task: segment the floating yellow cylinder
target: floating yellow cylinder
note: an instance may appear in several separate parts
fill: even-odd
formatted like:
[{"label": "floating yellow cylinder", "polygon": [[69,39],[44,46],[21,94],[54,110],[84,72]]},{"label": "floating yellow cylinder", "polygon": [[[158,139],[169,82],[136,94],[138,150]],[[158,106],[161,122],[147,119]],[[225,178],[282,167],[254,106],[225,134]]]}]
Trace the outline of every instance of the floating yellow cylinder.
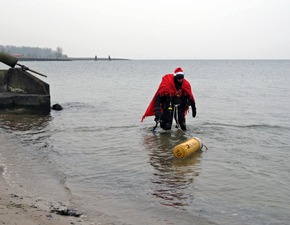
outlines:
[{"label": "floating yellow cylinder", "polygon": [[199,138],[194,137],[174,147],[173,152],[174,156],[179,159],[181,159],[185,158],[189,156],[195,152],[199,151],[204,146]]}]

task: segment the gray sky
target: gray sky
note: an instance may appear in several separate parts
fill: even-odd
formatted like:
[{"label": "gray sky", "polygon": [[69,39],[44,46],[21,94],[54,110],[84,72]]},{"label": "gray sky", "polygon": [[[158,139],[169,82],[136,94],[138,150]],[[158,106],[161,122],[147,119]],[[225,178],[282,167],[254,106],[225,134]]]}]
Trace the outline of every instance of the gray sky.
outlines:
[{"label": "gray sky", "polygon": [[96,55],[100,57],[117,57],[135,59],[290,59],[290,0],[156,0],[1,0],[1,17],[0,24],[1,30],[0,45],[9,45],[48,48],[54,49],[59,46],[63,48],[63,52],[71,57],[92,57]]}]

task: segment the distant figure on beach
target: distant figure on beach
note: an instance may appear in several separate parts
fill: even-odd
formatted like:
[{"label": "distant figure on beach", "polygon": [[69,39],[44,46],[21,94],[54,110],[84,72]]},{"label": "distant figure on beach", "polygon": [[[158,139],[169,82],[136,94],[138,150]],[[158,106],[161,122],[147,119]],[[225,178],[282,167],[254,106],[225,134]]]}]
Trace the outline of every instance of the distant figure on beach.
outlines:
[{"label": "distant figure on beach", "polygon": [[174,118],[176,122],[177,126],[183,130],[186,130],[186,124],[185,117],[190,105],[192,110],[192,116],[195,117],[196,115],[196,111],[195,100],[192,91],[190,83],[184,78],[184,74],[183,69],[179,67],[175,69],[174,74],[168,74],[164,75],[158,89],[155,94],[149,105],[142,118],[142,123],[146,116],[151,116],[155,115],[155,119],[156,123],[160,123],[160,127],[165,130],[170,130],[172,125],[173,119]]}]

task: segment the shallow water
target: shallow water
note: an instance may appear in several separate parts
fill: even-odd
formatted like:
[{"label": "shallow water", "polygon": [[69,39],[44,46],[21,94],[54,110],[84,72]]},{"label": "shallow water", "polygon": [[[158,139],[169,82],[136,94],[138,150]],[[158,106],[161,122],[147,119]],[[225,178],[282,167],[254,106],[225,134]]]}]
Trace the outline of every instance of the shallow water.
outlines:
[{"label": "shallow water", "polygon": [[[287,224],[289,220],[290,165],[289,165],[290,101],[289,83],[290,61],[205,61],[168,61],[156,60],[152,61],[139,60],[135,61],[109,61],[37,62],[25,62],[26,66],[49,76],[44,80],[50,84],[52,104],[59,103],[64,107],[64,111],[52,111],[49,116],[36,116],[0,115],[0,125],[1,145],[0,163],[7,166],[6,180],[16,186],[21,184],[22,188],[50,198],[65,198],[87,214],[87,220],[94,222],[125,224]],[[154,94],[163,74],[172,72],[176,66],[181,66],[186,73],[185,77],[191,82],[197,105],[197,118],[191,118],[189,113],[187,119],[188,130],[186,136],[173,127],[172,132],[164,132],[159,128],[155,134],[150,131],[155,124],[151,116],[141,123],[141,117]],[[172,159],[172,150],[174,146],[192,136],[198,136],[209,149],[184,160]],[[41,185],[39,180],[44,180],[47,185]],[[31,190],[32,180],[35,184]]]}]

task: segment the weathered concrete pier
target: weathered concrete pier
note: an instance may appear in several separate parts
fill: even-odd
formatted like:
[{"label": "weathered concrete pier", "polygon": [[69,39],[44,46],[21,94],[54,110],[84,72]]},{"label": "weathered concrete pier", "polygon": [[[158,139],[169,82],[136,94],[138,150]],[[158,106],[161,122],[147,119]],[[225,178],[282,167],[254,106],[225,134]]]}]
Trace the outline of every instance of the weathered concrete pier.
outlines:
[{"label": "weathered concrete pier", "polygon": [[0,70],[0,113],[30,113],[49,114],[51,106],[50,105],[50,89],[48,84],[34,76],[28,72],[24,71],[20,68],[12,68],[8,70]]}]

